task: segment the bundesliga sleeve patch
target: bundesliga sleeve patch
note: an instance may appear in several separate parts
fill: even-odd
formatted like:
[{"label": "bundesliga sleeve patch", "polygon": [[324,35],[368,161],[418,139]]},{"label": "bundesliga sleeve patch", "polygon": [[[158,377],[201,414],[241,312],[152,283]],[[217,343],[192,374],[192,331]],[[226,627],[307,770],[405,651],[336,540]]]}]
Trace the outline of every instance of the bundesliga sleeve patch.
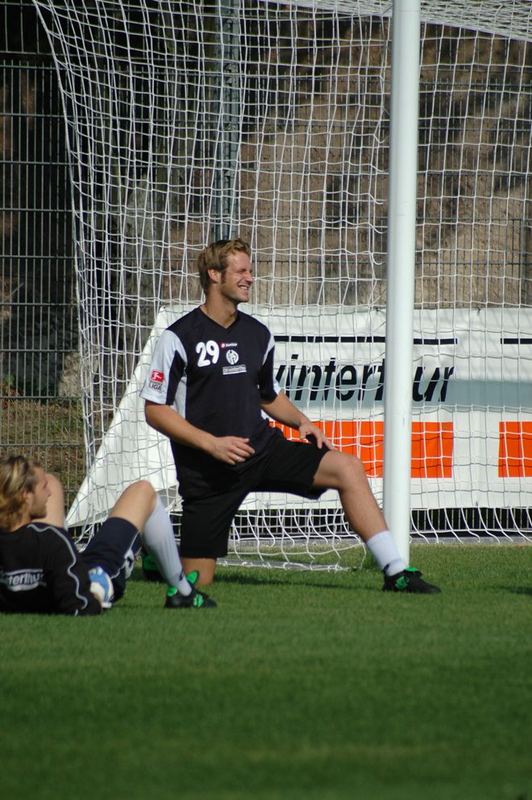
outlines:
[{"label": "bundesliga sleeve patch", "polygon": [[161,392],[163,387],[164,379],[164,373],[158,370],[152,370],[150,374],[149,381],[149,388],[159,392]]}]

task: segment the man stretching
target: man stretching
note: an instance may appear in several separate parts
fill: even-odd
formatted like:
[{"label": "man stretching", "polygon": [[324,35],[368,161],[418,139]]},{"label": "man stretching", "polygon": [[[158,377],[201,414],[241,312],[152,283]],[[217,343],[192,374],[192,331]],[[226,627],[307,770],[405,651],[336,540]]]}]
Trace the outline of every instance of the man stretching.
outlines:
[{"label": "man stretching", "polygon": [[[249,244],[238,238],[216,242],[205,248],[198,258],[199,277],[205,296],[204,303],[172,324],[159,338],[142,395],[147,423],[170,438],[183,503],[181,554],[186,570],[198,570],[202,585],[213,581],[217,558],[226,555],[231,522],[249,491],[283,491],[314,499],[328,489],[336,489],[349,525],[359,534],[384,573],[384,591],[435,593],[441,591],[423,580],[419,571],[407,566],[399,554],[382,513],[372,493],[361,460],[334,449],[321,430],[299,411],[279,388],[274,378],[274,339],[264,324],[238,310],[239,304],[248,301],[253,280]],[[302,442],[290,442],[268,422],[268,417],[298,431]]]}]

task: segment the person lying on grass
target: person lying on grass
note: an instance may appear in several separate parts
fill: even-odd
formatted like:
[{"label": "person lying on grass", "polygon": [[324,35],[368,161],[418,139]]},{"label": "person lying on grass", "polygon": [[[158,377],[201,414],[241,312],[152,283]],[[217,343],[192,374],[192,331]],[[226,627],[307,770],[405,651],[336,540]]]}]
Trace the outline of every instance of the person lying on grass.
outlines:
[{"label": "person lying on grass", "polygon": [[81,554],[65,528],[64,497],[62,485],[56,477],[45,472],[38,462],[20,455],[0,459],[0,612],[53,613],[73,615],[94,615],[109,607],[123,595],[135,560],[134,548],[139,546],[138,534],[141,530],[143,547],[152,555],[168,585],[165,607],[173,609],[188,608],[211,608],[216,606],[215,601],[193,587],[197,576],[185,576],[179,556],[170,519],[153,487],[145,480],[131,484],[120,496],[106,520]]}]

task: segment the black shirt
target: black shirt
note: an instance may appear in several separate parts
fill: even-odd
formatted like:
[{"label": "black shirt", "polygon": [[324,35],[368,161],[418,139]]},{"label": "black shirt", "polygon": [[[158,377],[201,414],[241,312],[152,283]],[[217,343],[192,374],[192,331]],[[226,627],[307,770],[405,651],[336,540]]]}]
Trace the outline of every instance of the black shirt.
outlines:
[{"label": "black shirt", "polygon": [[74,544],[66,530],[49,524],[41,523],[31,523],[12,532],[0,531],[0,612],[55,613],[74,615],[92,615],[101,613],[101,605],[90,591],[90,580],[87,567],[81,560]]},{"label": "black shirt", "polygon": [[223,464],[202,451],[172,442],[172,450],[176,464],[181,494],[186,497],[219,490],[231,485],[235,473],[253,466],[255,460],[262,457],[273,438],[280,433],[272,428],[261,408],[261,402],[272,402],[279,392],[273,372],[274,340],[268,328],[249,315],[239,312],[233,324],[228,328],[221,326],[205,314],[199,307],[175,322],[161,334],[156,346],[147,378],[141,394],[145,400],[171,406],[191,424],[216,436],[232,435],[248,438],[256,454],[242,464],[232,466]]}]

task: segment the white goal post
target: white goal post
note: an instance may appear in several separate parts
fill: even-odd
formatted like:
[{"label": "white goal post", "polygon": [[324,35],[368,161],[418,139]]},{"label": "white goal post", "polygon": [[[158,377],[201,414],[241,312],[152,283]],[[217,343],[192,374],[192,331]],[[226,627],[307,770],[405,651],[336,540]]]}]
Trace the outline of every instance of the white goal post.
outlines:
[{"label": "white goal post", "polygon": [[[72,178],[80,325],[80,369],[87,454],[87,476],[69,515],[69,525],[90,530],[130,480],[148,476],[180,514],[175,478],[166,443],[146,426],[137,397],[149,351],[161,326],[201,299],[194,266],[197,254],[211,238],[237,234],[251,242],[257,276],[250,311],[266,321],[276,336],[276,367],[282,386],[332,435],[337,445],[362,456],[376,497],[382,501],[383,386],[386,371],[387,237],[391,82],[390,1],[264,2],[260,0],[33,0],[51,42],[63,96]],[[532,283],[530,210],[532,23],[529,0],[421,1],[418,173],[413,333],[411,506],[413,535],[429,541],[451,536],[458,539],[532,539]],[[287,496],[250,497],[235,523],[231,542],[236,557],[286,565],[294,562],[336,568],[359,541],[346,524],[334,496],[308,506]]]}]

